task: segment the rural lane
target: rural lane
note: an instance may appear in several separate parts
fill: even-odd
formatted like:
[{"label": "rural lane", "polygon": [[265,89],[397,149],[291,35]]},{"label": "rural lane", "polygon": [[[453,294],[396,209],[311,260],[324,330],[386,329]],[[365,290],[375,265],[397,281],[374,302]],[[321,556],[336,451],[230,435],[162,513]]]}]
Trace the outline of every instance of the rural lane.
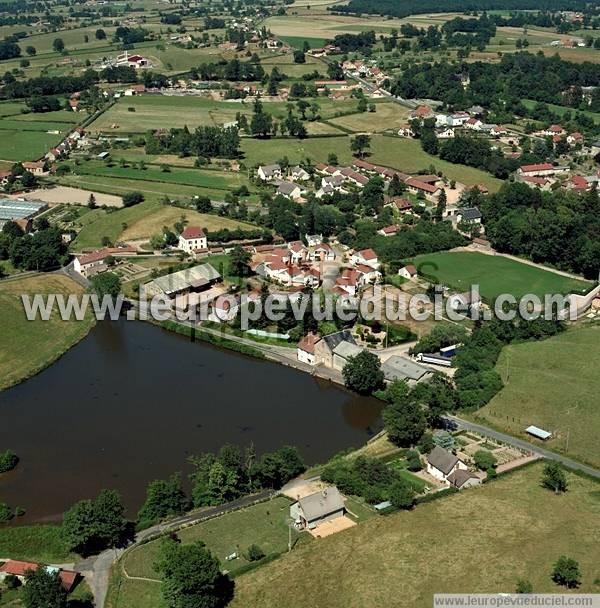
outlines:
[{"label": "rural lane", "polygon": [[586,474],[594,477],[600,479],[600,470],[576,461],[523,440],[514,437],[494,430],[482,425],[471,422],[452,415],[446,415],[444,418],[458,426],[460,429],[470,430],[513,446],[523,450],[529,451],[544,458],[557,461],[569,468],[580,471]]}]

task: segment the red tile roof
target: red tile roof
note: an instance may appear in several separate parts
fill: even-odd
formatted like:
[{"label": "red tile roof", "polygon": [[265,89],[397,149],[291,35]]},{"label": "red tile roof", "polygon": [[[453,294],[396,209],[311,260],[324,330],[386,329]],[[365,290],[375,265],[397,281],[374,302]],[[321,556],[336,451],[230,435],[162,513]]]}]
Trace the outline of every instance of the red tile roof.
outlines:
[{"label": "red tile roof", "polygon": [[194,239],[201,238],[205,237],[205,234],[201,227],[197,227],[187,226],[181,234],[184,239]]},{"label": "red tile roof", "polygon": [[357,252],[357,255],[360,255],[363,259],[367,260],[372,259],[377,259],[377,254],[370,248],[368,248]]},{"label": "red tile roof", "polygon": [[407,185],[416,189],[432,194],[438,191],[439,187],[424,182],[417,178],[411,178],[406,181]]},{"label": "red tile roof", "polygon": [[539,164],[524,165],[520,167],[521,172],[529,172],[544,171],[548,171],[554,169],[554,166],[550,163],[537,163]]},{"label": "red tile roof", "polygon": [[298,345],[299,349],[311,354],[314,354],[315,344],[321,339],[317,335],[310,333],[301,340]]},{"label": "red tile roof", "polygon": [[[9,560],[0,566],[0,572],[21,577],[30,571],[35,571],[42,565],[38,563],[13,560]],[[59,570],[59,577],[63,587],[67,592],[71,591],[79,575],[77,572],[66,570]]]}]

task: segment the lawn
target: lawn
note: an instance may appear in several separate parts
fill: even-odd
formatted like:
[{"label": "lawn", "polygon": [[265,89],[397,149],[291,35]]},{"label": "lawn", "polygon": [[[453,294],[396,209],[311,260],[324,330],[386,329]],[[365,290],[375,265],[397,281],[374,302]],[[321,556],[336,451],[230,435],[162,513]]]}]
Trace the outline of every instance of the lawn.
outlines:
[{"label": "lawn", "polygon": [[477,412],[478,418],[512,434],[526,437],[522,430],[532,424],[553,432],[555,436],[543,444],[551,449],[563,452],[568,447],[567,454],[600,468],[600,449],[597,436],[600,425],[600,409],[597,404],[600,391],[600,379],[597,362],[600,357],[600,326],[589,326],[582,328],[576,328],[544,341],[512,345],[504,348],[497,364],[497,369],[506,384],[501,392],[495,396],[489,404]]},{"label": "lawn", "polygon": [[0,556],[25,561],[40,561],[46,563],[65,563],[76,560],[77,556],[70,553],[62,538],[60,527],[51,525],[37,525],[33,526],[10,527],[0,528]]},{"label": "lawn", "polygon": [[[288,542],[288,522],[290,501],[284,496],[186,528],[177,533],[184,545],[201,539],[221,562],[222,568],[235,575],[236,571],[250,563],[244,557],[228,562],[224,558],[235,552],[242,556],[251,544],[258,544],[267,555],[286,551]],[[158,608],[163,606],[160,590],[160,583],[148,581],[131,580],[120,576],[112,577],[109,593],[107,608]],[[160,575],[154,570],[153,565],[159,553],[161,541],[154,541],[135,548],[126,555],[120,564],[129,577],[139,577],[153,579],[160,579]],[[296,541],[299,533],[292,531],[292,542]],[[304,537],[301,544],[309,539]]]},{"label": "lawn", "polygon": [[518,299],[527,294],[534,294],[542,298],[546,294],[567,294],[573,292],[587,291],[591,287],[590,283],[569,278],[501,256],[494,256],[471,252],[441,252],[417,256],[413,262],[424,274],[436,277],[438,281],[457,290],[466,291],[473,285],[479,285],[480,294],[486,301],[492,302],[501,294],[511,294]]},{"label": "lawn", "polygon": [[281,36],[280,39],[284,42],[293,47],[297,49],[304,49],[304,44],[306,41],[311,48],[320,48],[324,46],[326,42],[325,38],[312,37],[294,36]]},{"label": "lawn", "polygon": [[[17,125],[17,129],[2,129],[2,122],[0,119],[0,159],[7,161],[20,161],[35,160],[41,157],[51,148],[57,145],[61,140],[61,135],[49,134],[44,131],[32,130],[24,130]],[[16,121],[10,121],[14,125]]]},{"label": "lawn", "polygon": [[248,185],[248,180],[242,175],[238,173],[208,170],[172,168],[168,171],[164,171],[160,168],[155,166],[147,166],[142,170],[136,167],[108,166],[100,162],[94,161],[72,166],[74,174],[91,175],[129,180],[153,181],[176,185],[180,184],[215,190],[222,190],[227,191],[243,185]]},{"label": "lawn", "polygon": [[345,128],[354,132],[374,132],[392,129],[397,130],[401,124],[406,123],[409,113],[408,109],[394,102],[384,101],[375,104],[376,112],[367,112],[354,114],[332,119],[330,122],[335,125]]},{"label": "lawn", "polygon": [[256,229],[254,225],[211,214],[202,214],[192,210],[165,205],[144,216],[128,227],[118,238],[124,241],[145,238],[161,232],[164,226],[172,226],[184,217],[189,226],[199,226],[209,231],[214,231],[222,229],[228,229],[232,230],[240,228],[249,230]]},{"label": "lawn", "polygon": [[377,606],[393,606],[397,608],[431,608],[433,593],[454,592],[513,592],[519,577],[530,580],[536,592],[558,593],[564,591],[550,580],[552,565],[562,553],[577,559],[584,577],[579,592],[598,592],[593,582],[598,576],[598,545],[600,541],[600,484],[569,474],[569,491],[559,497],[539,486],[542,466],[538,464],[476,489],[418,506],[414,510],[371,519],[363,524],[327,538],[301,546],[290,554],[236,579],[236,592],[231,607],[290,608],[359,608]]},{"label": "lawn", "polygon": [[89,314],[85,321],[62,321],[54,311],[49,321],[36,320],[31,322],[26,319],[21,299],[21,294],[83,294],[82,288],[68,277],[54,274],[39,274],[26,278],[0,282],[0,317],[2,321],[2,332],[0,332],[0,390],[8,387],[34,375],[52,363],[87,334],[93,325],[93,318]]},{"label": "lawn", "polygon": [[[573,117],[577,113],[581,113],[589,118],[593,119],[596,124],[600,124],[600,113],[592,112],[586,110],[582,111],[567,107],[553,104],[546,104],[551,111],[557,114],[562,117],[565,113],[570,112]],[[533,109],[537,104],[538,102],[531,100],[522,100],[523,104],[529,109]]]}]

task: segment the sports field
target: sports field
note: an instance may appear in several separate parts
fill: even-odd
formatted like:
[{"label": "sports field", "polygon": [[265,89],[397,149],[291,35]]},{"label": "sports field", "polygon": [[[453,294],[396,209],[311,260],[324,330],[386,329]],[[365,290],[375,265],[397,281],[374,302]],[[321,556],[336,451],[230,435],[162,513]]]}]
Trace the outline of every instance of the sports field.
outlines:
[{"label": "sports field", "polygon": [[579,560],[584,579],[578,592],[598,592],[593,582],[597,577],[597,547],[600,542],[600,484],[569,474],[569,491],[559,497],[539,486],[542,466],[538,464],[479,488],[419,506],[413,511],[375,518],[341,533],[301,546],[290,554],[236,579],[236,594],[230,608],[257,606],[261,608],[303,608],[310,606],[337,608],[383,606],[398,608],[430,608],[435,592],[514,592],[518,578],[528,579],[536,592],[558,593],[564,591],[550,580],[552,565],[562,553]]},{"label": "sports field", "polygon": [[71,321],[63,321],[54,313],[49,321],[36,320],[31,322],[26,319],[21,299],[21,294],[81,294],[84,290],[68,277],[54,274],[39,274],[26,278],[0,282],[0,317],[2,321],[2,330],[0,334],[0,391],[37,373],[49,365],[88,333],[94,322],[90,314],[83,322]]},{"label": "sports field", "polygon": [[507,346],[503,351],[496,366],[506,385],[489,404],[477,412],[477,417],[509,433],[525,437],[523,429],[532,424],[552,432],[555,436],[543,444],[551,449],[565,451],[572,457],[600,468],[600,448],[597,435],[600,428],[600,409],[597,404],[600,391],[600,377],[597,363],[600,359],[600,325],[569,330],[565,333],[547,340]]},{"label": "sports field", "polygon": [[488,302],[492,302],[501,294],[511,294],[517,299],[527,294],[534,294],[541,298],[546,294],[567,294],[573,292],[588,291],[592,284],[563,276],[501,256],[495,256],[472,252],[440,252],[415,257],[414,263],[424,274],[436,277],[439,282],[455,289],[467,291],[473,285],[478,285],[481,296]]}]

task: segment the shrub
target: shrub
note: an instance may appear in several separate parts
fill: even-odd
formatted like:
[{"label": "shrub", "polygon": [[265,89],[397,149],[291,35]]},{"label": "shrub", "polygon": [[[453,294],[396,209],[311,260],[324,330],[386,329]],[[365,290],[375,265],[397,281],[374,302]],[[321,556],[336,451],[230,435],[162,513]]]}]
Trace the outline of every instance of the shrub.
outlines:
[{"label": "shrub", "polygon": [[258,561],[262,559],[266,555],[264,551],[256,544],[252,544],[247,551],[247,557],[248,561]]},{"label": "shrub", "polygon": [[10,450],[8,450],[0,454],[0,473],[4,473],[13,469],[17,464],[19,460],[18,456]]}]

